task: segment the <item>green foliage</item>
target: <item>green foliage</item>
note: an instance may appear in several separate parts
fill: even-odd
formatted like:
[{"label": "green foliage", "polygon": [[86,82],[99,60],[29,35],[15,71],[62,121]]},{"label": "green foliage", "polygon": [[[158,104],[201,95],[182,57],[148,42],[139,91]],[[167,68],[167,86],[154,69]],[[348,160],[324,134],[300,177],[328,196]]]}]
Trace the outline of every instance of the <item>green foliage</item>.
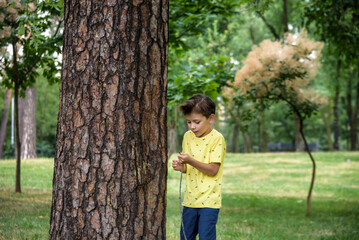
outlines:
[{"label": "green foliage", "polygon": [[339,0],[341,1],[333,0],[312,0],[307,8],[305,14],[306,20],[305,24],[309,26],[312,22],[316,25],[315,31],[321,38],[323,40],[330,44],[329,46],[334,49],[335,52],[340,52],[346,56],[348,63],[359,57],[359,51],[357,47],[359,44],[359,5],[357,1],[349,0]]},{"label": "green foliage", "polygon": [[168,96],[169,105],[174,105],[182,102],[196,93],[203,93],[214,99],[216,99],[219,94],[220,96],[221,88],[228,83],[227,82],[233,78],[233,73],[231,60],[227,49],[223,47],[228,32],[220,33],[218,29],[219,21],[216,20],[207,31],[205,35],[200,35],[194,38],[189,39],[189,41],[193,41],[193,49],[185,51],[170,51],[169,56]]},{"label": "green foliage", "polygon": [[215,20],[220,19],[221,22],[227,22],[226,18],[234,14],[235,6],[238,6],[238,2],[230,0],[220,0],[216,1],[208,0],[170,0],[169,32],[170,46],[172,49],[179,48],[187,49],[190,45],[184,41],[187,37],[200,35],[205,33],[206,28]]},{"label": "green foliage", "polygon": [[[51,82],[59,82],[59,77],[58,73],[60,69],[60,64],[55,53],[59,54],[61,51],[60,47],[62,43],[62,35],[58,33],[62,22],[54,19],[62,15],[61,11],[63,4],[63,0],[51,1],[47,0],[42,2],[24,1],[4,1],[3,6],[0,7],[0,14],[4,15],[5,21],[0,23],[0,29],[4,34],[5,29],[11,33],[0,36],[1,39],[0,48],[5,49],[12,47],[13,51],[9,53],[2,51],[1,57],[2,61],[0,72],[1,83],[8,88],[15,88],[14,83],[15,79],[19,79],[18,86],[21,91],[20,94],[24,96],[26,88],[33,86],[38,75],[36,70],[39,66],[45,69],[46,78]],[[51,35],[50,30],[54,25],[55,22],[57,25],[55,32]],[[12,65],[14,53],[16,54],[17,61],[16,65]]]}]

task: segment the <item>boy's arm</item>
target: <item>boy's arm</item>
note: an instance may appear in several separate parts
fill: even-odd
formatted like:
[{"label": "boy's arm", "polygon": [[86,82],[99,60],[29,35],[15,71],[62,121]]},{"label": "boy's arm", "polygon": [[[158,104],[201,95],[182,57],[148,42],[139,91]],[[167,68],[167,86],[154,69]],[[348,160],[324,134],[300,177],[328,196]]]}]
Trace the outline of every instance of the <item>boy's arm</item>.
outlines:
[{"label": "boy's arm", "polygon": [[214,176],[217,174],[220,167],[220,163],[204,163],[199,161],[195,159],[189,155],[185,153],[181,153],[178,155],[179,161],[179,163],[186,164],[188,164],[194,167],[203,173],[209,176]]}]

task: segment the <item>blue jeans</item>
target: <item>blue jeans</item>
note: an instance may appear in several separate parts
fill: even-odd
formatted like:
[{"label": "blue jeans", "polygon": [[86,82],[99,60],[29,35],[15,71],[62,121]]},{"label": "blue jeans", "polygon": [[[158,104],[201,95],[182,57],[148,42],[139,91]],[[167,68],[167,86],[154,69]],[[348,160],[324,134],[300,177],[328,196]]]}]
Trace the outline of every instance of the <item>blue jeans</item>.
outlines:
[{"label": "blue jeans", "polygon": [[[183,207],[183,217],[184,231],[188,240],[195,240],[198,233],[199,235],[199,240],[216,240],[216,224],[218,219],[219,209],[209,208],[195,208]],[[181,240],[185,240],[182,225],[180,233],[181,235]]]}]

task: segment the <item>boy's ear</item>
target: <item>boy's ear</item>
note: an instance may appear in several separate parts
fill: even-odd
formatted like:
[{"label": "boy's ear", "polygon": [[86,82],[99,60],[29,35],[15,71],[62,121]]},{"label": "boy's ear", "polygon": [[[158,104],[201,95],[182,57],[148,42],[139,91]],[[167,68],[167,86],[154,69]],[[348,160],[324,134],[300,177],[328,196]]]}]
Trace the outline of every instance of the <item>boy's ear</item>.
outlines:
[{"label": "boy's ear", "polygon": [[215,118],[215,114],[211,114],[209,117],[210,123],[212,124],[214,122]]}]

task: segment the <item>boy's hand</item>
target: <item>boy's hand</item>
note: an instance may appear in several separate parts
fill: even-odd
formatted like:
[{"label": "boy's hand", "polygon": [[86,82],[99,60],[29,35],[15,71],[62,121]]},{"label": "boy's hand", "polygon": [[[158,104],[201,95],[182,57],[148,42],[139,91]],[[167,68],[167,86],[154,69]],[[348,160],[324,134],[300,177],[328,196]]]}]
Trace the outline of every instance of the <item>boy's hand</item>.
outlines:
[{"label": "boy's hand", "polygon": [[172,166],[175,171],[181,171],[181,163],[180,165],[179,160],[173,160],[172,162]]},{"label": "boy's hand", "polygon": [[190,155],[186,153],[179,153],[179,155],[178,153],[179,163],[184,164],[190,163],[192,159]]}]

